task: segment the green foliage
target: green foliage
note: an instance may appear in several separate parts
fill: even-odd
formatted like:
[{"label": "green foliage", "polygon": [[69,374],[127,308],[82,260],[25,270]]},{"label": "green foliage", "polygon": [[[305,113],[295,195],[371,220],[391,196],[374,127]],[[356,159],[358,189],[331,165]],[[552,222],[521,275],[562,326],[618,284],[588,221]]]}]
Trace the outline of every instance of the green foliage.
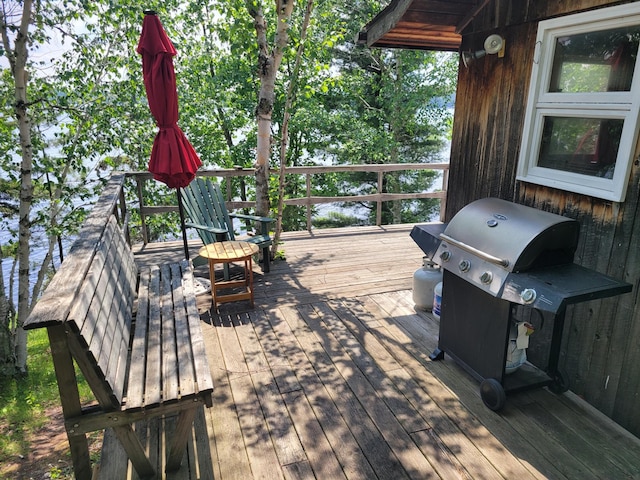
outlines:
[{"label": "green foliage", "polygon": [[[256,132],[255,112],[258,87],[256,35],[246,0],[137,1],[115,2],[71,0],[39,4],[30,33],[32,49],[28,67],[30,78],[28,89],[32,127],[35,190],[32,224],[49,235],[67,236],[76,231],[102,186],[104,178],[113,170],[146,170],[152,144],[157,128],[148,107],[142,78],[141,57],[136,51],[145,9],[155,9],[178,52],[174,59],[179,99],[180,125],[200,156],[205,167],[251,167],[255,160]],[[286,165],[435,162],[451,130],[450,97],[454,90],[457,64],[453,55],[419,51],[371,50],[354,44],[358,31],[382,9],[379,0],[340,1],[315,2],[292,106]],[[20,150],[13,109],[14,93],[10,68],[0,70],[0,180],[3,194],[0,203],[3,218],[11,220],[20,176]],[[278,134],[298,43],[305,2],[299,0],[290,23],[290,41],[277,79],[273,122],[274,145],[279,142]],[[375,189],[376,175],[354,174],[348,177],[327,176],[313,179],[314,194],[335,196]],[[385,191],[398,192],[431,188],[434,176],[407,173],[385,185]],[[400,215],[391,213],[392,205],[385,205],[385,222],[421,215],[430,208],[422,202],[403,202]],[[287,206],[283,213],[284,230],[306,229],[305,208]],[[176,217],[156,218],[148,224],[153,239],[177,231]],[[166,199],[175,204],[174,196],[152,186],[145,191],[145,205],[161,205]],[[303,196],[306,188],[304,177],[288,175],[285,197]],[[266,18],[274,19],[274,2],[261,2]],[[242,189],[245,198],[255,198],[251,177]],[[276,203],[278,185],[271,183],[272,206]],[[268,21],[268,38],[273,38],[275,22]],[[277,166],[279,152],[273,148],[272,164]]]},{"label": "green foliage", "polygon": [[[20,455],[27,456],[30,448],[28,441],[31,434],[51,420],[46,416],[46,410],[50,407],[59,405],[59,394],[51,357],[47,333],[45,329],[29,332],[28,349],[28,359],[29,376],[21,378],[0,378],[0,465],[10,459]],[[80,377],[80,394],[83,402],[87,402],[93,398],[89,388],[85,381]]]}]

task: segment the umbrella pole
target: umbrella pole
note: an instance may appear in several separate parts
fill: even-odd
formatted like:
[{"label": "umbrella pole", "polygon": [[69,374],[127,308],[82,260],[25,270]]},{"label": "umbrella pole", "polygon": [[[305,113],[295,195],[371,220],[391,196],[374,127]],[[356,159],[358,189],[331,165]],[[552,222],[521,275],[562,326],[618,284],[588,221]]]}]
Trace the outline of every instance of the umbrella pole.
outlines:
[{"label": "umbrella pole", "polygon": [[186,230],[184,217],[184,213],[181,194],[180,187],[176,188],[179,214],[183,240],[185,259],[189,261],[189,257],[188,244]]}]

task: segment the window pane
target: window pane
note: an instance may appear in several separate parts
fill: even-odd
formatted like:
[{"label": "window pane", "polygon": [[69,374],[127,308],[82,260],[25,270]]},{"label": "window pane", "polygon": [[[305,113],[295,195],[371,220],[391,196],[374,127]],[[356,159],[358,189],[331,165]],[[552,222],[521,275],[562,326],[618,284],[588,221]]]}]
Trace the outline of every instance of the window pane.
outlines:
[{"label": "window pane", "polygon": [[548,168],[598,177],[612,178],[619,147],[623,124],[623,119],[582,118],[570,117],[549,117],[544,117],[543,131],[538,166]]},{"label": "window pane", "polygon": [[558,37],[556,41],[549,92],[577,93],[590,92],[629,91],[631,86],[640,36],[640,26],[627,27]]}]

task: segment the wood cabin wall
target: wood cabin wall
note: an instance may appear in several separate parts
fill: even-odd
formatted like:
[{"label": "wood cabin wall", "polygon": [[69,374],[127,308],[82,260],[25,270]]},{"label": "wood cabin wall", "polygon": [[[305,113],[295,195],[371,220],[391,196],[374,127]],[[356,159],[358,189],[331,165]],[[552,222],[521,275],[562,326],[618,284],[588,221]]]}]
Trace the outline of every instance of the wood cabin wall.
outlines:
[{"label": "wood cabin wall", "polygon": [[[491,0],[463,33],[462,51],[478,51],[489,34],[498,33],[507,41],[504,59],[492,54],[476,60],[467,68],[460,62],[452,142],[446,220],[450,219],[465,205],[476,199],[493,196],[574,218],[580,222],[582,232],[574,262],[634,284],[633,292],[613,298],[588,302],[568,307],[560,362],[569,377],[572,390],[636,435],[640,436],[640,286],[640,221],[638,217],[640,205],[640,148],[632,169],[625,202],[617,203],[515,180],[538,22],[543,19],[626,2],[583,0],[546,1],[536,0]],[[546,365],[549,327],[533,337],[527,356],[540,367]]]}]

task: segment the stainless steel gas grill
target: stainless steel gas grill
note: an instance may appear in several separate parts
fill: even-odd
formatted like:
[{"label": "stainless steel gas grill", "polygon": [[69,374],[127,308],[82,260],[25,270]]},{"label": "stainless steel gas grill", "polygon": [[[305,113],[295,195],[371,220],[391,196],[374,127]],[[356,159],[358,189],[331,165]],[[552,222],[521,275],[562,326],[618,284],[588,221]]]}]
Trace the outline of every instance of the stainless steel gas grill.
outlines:
[{"label": "stainless steel gas grill", "polygon": [[[579,236],[579,224],[575,220],[495,198],[486,198],[474,202],[461,209],[448,224],[417,225],[411,233],[412,238],[431,259],[443,268],[442,304],[438,347],[431,355],[432,360],[441,360],[447,353],[481,382],[480,391],[484,403],[493,410],[499,410],[505,403],[506,393],[545,386],[556,392],[565,392],[568,388],[567,376],[559,371],[558,366],[566,307],[571,304],[631,292],[632,285],[572,263]],[[519,306],[536,313],[543,323],[553,323],[547,367],[544,371],[527,364],[507,376],[505,367],[512,328],[518,322]],[[543,322],[547,316],[552,322]]]}]

